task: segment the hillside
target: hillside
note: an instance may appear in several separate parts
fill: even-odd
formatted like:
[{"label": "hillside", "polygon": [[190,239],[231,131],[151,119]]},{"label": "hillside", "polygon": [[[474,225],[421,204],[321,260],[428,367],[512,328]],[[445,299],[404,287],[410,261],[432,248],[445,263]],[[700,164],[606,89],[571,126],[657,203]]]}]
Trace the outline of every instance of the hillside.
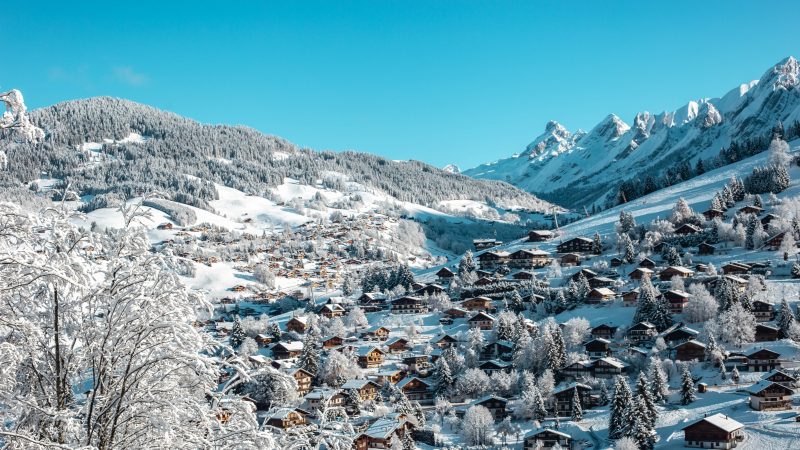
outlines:
[{"label": "hillside", "polygon": [[[800,66],[795,58],[789,57],[767,70],[760,79],[742,84],[720,97],[694,100],[675,110],[656,114],[641,111],[629,125],[614,114],[610,114],[589,131],[571,132],[555,121],[548,122],[543,134],[530,143],[525,150],[513,156],[463,171],[467,175],[482,179],[502,180],[568,207],[615,205],[620,185],[625,181],[638,186],[650,184],[646,189],[652,191],[731,162],[727,155],[720,156],[721,149],[740,147],[766,147],[772,128],[780,121],[795,134],[795,124],[800,118]],[[704,168],[697,167],[702,159]]]}]

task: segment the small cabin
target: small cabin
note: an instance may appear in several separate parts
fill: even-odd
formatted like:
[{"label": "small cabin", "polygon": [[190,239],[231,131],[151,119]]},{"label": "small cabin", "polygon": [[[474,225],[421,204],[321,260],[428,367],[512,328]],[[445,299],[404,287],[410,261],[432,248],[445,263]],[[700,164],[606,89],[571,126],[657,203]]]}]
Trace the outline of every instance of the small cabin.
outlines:
[{"label": "small cabin", "polygon": [[468,321],[470,328],[478,328],[482,330],[492,330],[495,322],[495,318],[488,314],[484,312],[479,312],[473,316]]},{"label": "small cabin", "polygon": [[698,254],[701,255],[711,255],[715,254],[717,248],[713,245],[705,242],[703,242],[698,245]]},{"label": "small cabin", "polygon": [[750,387],[747,391],[750,395],[750,399],[749,403],[752,408],[758,411],[773,410],[784,410],[791,409],[793,390],[777,383],[767,380],[762,380]]},{"label": "small cabin", "polygon": [[595,338],[584,345],[585,350],[590,358],[601,358],[611,356],[612,351],[611,348],[611,341],[606,339],[600,338]]},{"label": "small cabin", "polygon": [[528,242],[543,242],[552,239],[554,235],[552,231],[548,230],[531,230],[528,234]]},{"label": "small cabin", "polygon": [[686,235],[695,234],[702,231],[702,228],[695,225],[689,223],[685,223],[674,230],[674,233],[678,235]]},{"label": "small cabin", "polygon": [[691,361],[695,360],[699,361],[703,361],[705,358],[706,345],[698,341],[693,339],[677,344],[672,348],[672,352],[676,361]]},{"label": "small cabin", "polygon": [[694,271],[685,267],[679,266],[670,266],[663,270],[659,273],[659,277],[661,281],[669,281],[675,276],[683,278],[688,278],[694,276]]},{"label": "small cabin", "polygon": [[569,434],[556,430],[544,428],[546,429],[533,430],[526,434],[523,441],[523,450],[551,449],[557,445],[564,450],[568,450],[573,448],[573,439]]},{"label": "small cabin", "polygon": [[298,408],[285,407],[269,412],[264,421],[266,425],[281,429],[287,429],[299,426],[307,425],[307,417],[308,413]]},{"label": "small cabin", "polygon": [[747,370],[751,372],[766,372],[781,368],[781,361],[779,360],[780,354],[774,351],[763,348],[761,349],[755,350],[745,354],[746,358]]},{"label": "small cabin", "polygon": [[591,289],[587,296],[587,303],[600,303],[613,300],[617,294],[613,290],[603,287]]},{"label": "small cabin", "polygon": [[370,368],[379,367],[383,363],[385,352],[376,347],[364,346],[357,349],[356,355],[358,364],[363,368]]},{"label": "small cabin", "polygon": [[652,341],[658,333],[656,326],[649,322],[642,321],[632,326],[628,331],[628,339],[635,344]]},{"label": "small cabin", "polygon": [[557,253],[589,253],[593,251],[593,240],[585,237],[576,237],[560,243],[557,247]]}]

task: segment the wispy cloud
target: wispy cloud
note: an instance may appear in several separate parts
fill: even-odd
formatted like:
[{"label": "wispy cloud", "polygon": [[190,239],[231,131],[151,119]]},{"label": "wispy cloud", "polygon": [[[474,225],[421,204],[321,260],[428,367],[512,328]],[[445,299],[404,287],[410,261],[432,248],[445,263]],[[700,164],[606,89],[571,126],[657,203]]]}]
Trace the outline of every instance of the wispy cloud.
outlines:
[{"label": "wispy cloud", "polygon": [[115,80],[131,86],[141,86],[147,83],[149,79],[145,74],[138,72],[131,66],[116,66],[112,69]]}]

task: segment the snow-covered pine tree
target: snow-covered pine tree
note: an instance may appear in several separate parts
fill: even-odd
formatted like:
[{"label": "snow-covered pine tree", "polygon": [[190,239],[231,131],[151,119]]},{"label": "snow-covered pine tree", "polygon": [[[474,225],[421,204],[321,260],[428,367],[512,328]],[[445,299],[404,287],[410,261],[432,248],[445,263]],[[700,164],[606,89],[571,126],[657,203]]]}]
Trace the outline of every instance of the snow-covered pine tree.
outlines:
[{"label": "snow-covered pine tree", "polygon": [[636,227],[636,223],[633,214],[623,210],[620,211],[618,228],[620,233],[626,234],[632,231]]},{"label": "snow-covered pine tree", "polygon": [[651,384],[650,388],[653,401],[657,403],[666,402],[669,392],[669,387],[666,375],[662,367],[660,359],[655,357],[650,360],[648,373]]},{"label": "snow-covered pine tree", "polygon": [[670,304],[664,296],[660,296],[655,299],[653,304],[654,306],[651,314],[649,320],[656,327],[659,332],[663,331],[670,327],[673,323],[672,314]]},{"label": "snow-covered pine tree", "polygon": [[637,301],[637,308],[633,320],[633,324],[650,320],[654,313],[656,308],[656,301],[657,293],[649,277],[642,277],[640,286],[640,290]]},{"label": "snow-covered pine tree", "polygon": [[610,399],[610,395],[609,393],[607,384],[605,380],[600,380],[600,393],[599,398],[601,406],[602,405],[606,405],[609,403]]},{"label": "snow-covered pine tree", "polygon": [[740,375],[738,370],[738,366],[736,365],[735,364],[731,372],[731,378],[734,382],[738,384],[740,379]]},{"label": "snow-covered pine tree", "polygon": [[303,347],[298,362],[298,366],[314,376],[316,376],[319,370],[320,360],[320,355],[315,342],[311,333],[305,335],[303,342]]},{"label": "snow-covered pine tree", "polygon": [[745,245],[746,249],[751,250],[755,249],[756,245],[755,238],[756,240],[756,232],[761,228],[761,223],[755,215],[751,214],[748,218],[746,222],[746,236]]},{"label": "snow-covered pine tree", "polygon": [[791,267],[791,272],[790,270],[791,277],[796,279],[800,277],[800,263],[796,262],[794,262]]},{"label": "snow-covered pine tree", "polygon": [[549,326],[545,336],[547,367],[555,372],[563,368],[566,363],[566,353],[565,344],[561,330],[558,325],[552,324],[554,325]]},{"label": "snow-covered pine tree", "polygon": [[574,395],[571,404],[571,421],[578,422],[582,420],[583,413],[582,408],[580,396],[577,387],[574,391]]},{"label": "snow-covered pine tree", "polygon": [[636,258],[636,254],[634,246],[632,241],[628,234],[622,234],[618,236],[620,241],[620,246],[622,250],[622,258],[626,263],[630,264],[634,262]]},{"label": "snow-covered pine tree", "polygon": [[682,405],[688,405],[696,400],[694,381],[688,366],[684,366],[683,368],[681,380],[681,388],[680,392]]},{"label": "snow-covered pine tree", "polygon": [[790,332],[795,322],[795,317],[785,297],[781,302],[781,305],[775,319],[780,331],[781,338],[786,338],[790,337]]},{"label": "snow-covered pine tree", "polygon": [[655,443],[657,435],[655,432],[654,427],[650,425],[650,419],[648,416],[647,409],[642,398],[637,397],[633,401],[632,405],[631,424],[627,433],[627,436],[633,439],[637,443],[639,450],[651,450]]},{"label": "snow-covered pine tree", "polygon": [[234,320],[231,330],[230,337],[230,345],[235,348],[238,348],[243,342],[246,337],[246,333],[242,324],[241,318],[238,315]]},{"label": "snow-covered pine tree", "polygon": [[593,237],[592,249],[592,253],[598,255],[602,254],[602,242],[600,234],[596,231]]},{"label": "snow-covered pine tree", "polygon": [[547,415],[547,411],[544,399],[541,393],[538,388],[536,388],[534,394],[533,414],[532,417],[533,420],[541,422],[545,419]]},{"label": "snow-covered pine tree", "polygon": [[455,381],[449,365],[446,358],[438,358],[434,366],[435,368],[435,392],[439,395],[447,396]]},{"label": "snow-covered pine tree", "polygon": [[654,429],[658,413],[648,380],[644,373],[645,372],[640,372],[636,386],[636,397],[640,404],[641,411],[644,415],[643,417],[646,421],[650,429]]},{"label": "snow-covered pine tree", "polygon": [[610,439],[618,439],[625,435],[630,423],[630,417],[632,401],[632,395],[627,382],[622,376],[617,376],[615,380],[615,387],[609,415],[608,435]]},{"label": "snow-covered pine tree", "polygon": [[739,295],[738,289],[731,280],[721,276],[717,281],[714,293],[714,296],[719,304],[720,310],[723,311],[728,310],[733,304],[737,302]]}]

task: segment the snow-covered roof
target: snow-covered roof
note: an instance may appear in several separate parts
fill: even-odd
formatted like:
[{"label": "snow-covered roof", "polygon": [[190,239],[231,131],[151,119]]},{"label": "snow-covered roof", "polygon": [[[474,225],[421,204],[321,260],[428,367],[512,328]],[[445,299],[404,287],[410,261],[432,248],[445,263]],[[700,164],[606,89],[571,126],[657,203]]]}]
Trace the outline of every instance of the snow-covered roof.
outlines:
[{"label": "snow-covered roof", "polygon": [[704,421],[710,424],[727,432],[732,432],[736,430],[740,429],[744,427],[744,425],[735,420],[732,419],[727,416],[719,413],[700,419],[683,428],[685,429]]},{"label": "snow-covered roof", "polygon": [[400,427],[405,423],[402,419],[386,418],[380,418],[371,424],[363,434],[376,439],[387,439]]},{"label": "snow-covered roof", "polygon": [[571,382],[563,386],[555,388],[553,391],[553,395],[577,388],[585,389],[587,390],[591,390],[590,386],[580,383],[575,382]]},{"label": "snow-covered roof", "polygon": [[266,418],[269,419],[285,419],[289,414],[293,412],[297,412],[297,408],[287,407],[282,407],[274,410],[270,412],[268,412]]},{"label": "snow-covered roof", "polygon": [[540,429],[532,430],[525,435],[525,439],[526,438],[532,437],[546,432],[550,433],[567,438],[571,438],[571,435],[565,433],[558,430],[547,428]]},{"label": "snow-covered roof", "polygon": [[377,347],[373,346],[362,346],[358,348],[356,352],[358,356],[366,356],[372,352],[376,350],[382,353],[385,353]]},{"label": "snow-covered roof", "polygon": [[397,383],[396,385],[399,389],[403,387],[410,382],[416,379],[427,386],[430,386],[430,384],[424,380],[414,376],[408,376]]},{"label": "snow-covered roof", "polygon": [[291,341],[289,342],[280,342],[276,344],[273,348],[280,346],[284,348],[288,351],[301,351],[303,348],[303,342],[301,341]]},{"label": "snow-covered roof", "polygon": [[[765,390],[773,385],[777,385],[783,387],[777,383],[767,380],[762,380],[747,388],[747,392],[751,394],[758,394]],[[789,388],[784,388],[787,389]]]},{"label": "snow-covered roof", "polygon": [[376,384],[370,380],[358,379],[352,379],[347,381],[340,387],[343,389],[361,389],[365,386],[369,384]]}]

